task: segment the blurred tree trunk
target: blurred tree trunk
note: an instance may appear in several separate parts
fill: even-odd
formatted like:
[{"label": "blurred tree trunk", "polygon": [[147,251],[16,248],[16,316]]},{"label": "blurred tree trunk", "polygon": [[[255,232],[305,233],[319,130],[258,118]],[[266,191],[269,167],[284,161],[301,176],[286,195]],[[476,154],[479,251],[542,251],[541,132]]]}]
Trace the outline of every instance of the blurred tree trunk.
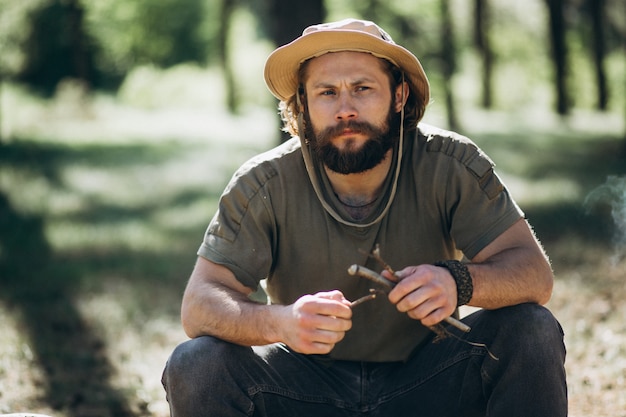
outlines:
[{"label": "blurred tree trunk", "polygon": [[84,81],[88,88],[92,79],[91,62],[88,47],[85,42],[84,15],[84,9],[78,0],[71,0],[65,3],[68,7],[68,15],[71,45],[71,50],[72,66],[74,70],[74,76],[80,80]]},{"label": "blurred tree trunk", "polygon": [[3,108],[5,107],[1,104],[4,102],[3,92],[4,82],[4,76],[0,71],[0,145],[1,147],[4,142],[4,129],[3,125],[4,119]]},{"label": "blurred tree trunk", "polygon": [[551,49],[555,75],[556,110],[558,114],[563,115],[568,114],[570,106],[567,89],[567,73],[566,69],[567,63],[566,26],[565,22],[564,9],[567,0],[546,0],[549,11],[549,29],[551,44]]},{"label": "blurred tree trunk", "polygon": [[[311,25],[324,22],[326,15],[326,10],[323,0],[303,0],[299,1],[287,0],[268,0],[268,8],[267,19],[263,23],[270,36],[271,39],[276,46],[281,46],[290,42],[300,36],[305,28]],[[281,130],[280,143],[288,140],[290,136]],[[279,120],[280,127],[282,128],[282,121]]]},{"label": "blurred tree trunk", "polygon": [[222,0],[220,7],[220,25],[218,33],[218,51],[220,64],[222,68],[224,79],[226,86],[226,102],[229,112],[236,114],[239,110],[239,103],[234,71],[233,71],[230,53],[228,45],[233,13],[237,5],[237,0]]},{"label": "blurred tree trunk", "polygon": [[440,60],[442,73],[444,80],[445,105],[446,104],[448,127],[452,130],[458,130],[460,126],[456,112],[452,81],[453,76],[456,70],[456,61],[454,40],[453,25],[452,17],[450,11],[450,0],[440,0],[441,24],[441,43],[442,47]]},{"label": "blurred tree trunk", "polygon": [[93,51],[88,44],[90,40],[85,30],[84,10],[79,0],[53,0],[46,3],[32,12],[29,18],[29,36],[24,46],[26,53],[26,61],[23,68],[17,76],[18,80],[26,83],[47,95],[53,95],[58,83],[65,78],[74,78],[82,81],[85,88],[94,84],[93,57]]},{"label": "blurred tree trunk", "polygon": [[490,16],[488,0],[475,0],[474,19],[474,42],[480,56],[482,67],[482,76],[481,106],[487,109],[492,108],[493,104],[493,91],[492,87],[493,69],[494,56],[490,40]]},{"label": "blurred tree trunk", "polygon": [[323,0],[303,0],[299,1],[287,0],[269,0],[269,20],[266,24],[271,38],[276,45],[280,46],[290,42],[302,34],[303,30],[308,26],[315,24],[322,23],[326,16],[326,11]]},{"label": "blurred tree trunk", "polygon": [[587,0],[587,6],[590,12],[590,16],[592,21],[592,42],[591,46],[593,57],[597,88],[597,109],[603,111],[607,110],[608,100],[608,93],[606,72],[604,65],[604,61],[606,53],[606,46],[604,32],[604,10],[605,0]]}]

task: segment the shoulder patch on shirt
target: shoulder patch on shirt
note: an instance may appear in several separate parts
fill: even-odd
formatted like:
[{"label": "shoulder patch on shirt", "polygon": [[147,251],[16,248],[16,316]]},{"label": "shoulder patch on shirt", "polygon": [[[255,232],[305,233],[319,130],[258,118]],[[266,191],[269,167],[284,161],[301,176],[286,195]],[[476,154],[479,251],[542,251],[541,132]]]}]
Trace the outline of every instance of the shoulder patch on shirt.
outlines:
[{"label": "shoulder patch on shirt", "polygon": [[429,152],[439,152],[455,159],[465,166],[479,182],[481,189],[485,192],[489,199],[495,198],[498,194],[504,190],[504,187],[493,169],[495,165],[487,155],[483,152],[469,139],[463,136],[441,130],[428,134],[426,149]]}]

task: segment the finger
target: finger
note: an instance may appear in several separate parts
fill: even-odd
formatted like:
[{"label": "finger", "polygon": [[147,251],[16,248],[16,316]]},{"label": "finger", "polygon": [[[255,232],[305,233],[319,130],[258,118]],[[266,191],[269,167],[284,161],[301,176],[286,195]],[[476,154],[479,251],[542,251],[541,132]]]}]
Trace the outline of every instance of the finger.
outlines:
[{"label": "finger", "polygon": [[349,318],[347,319],[335,316],[317,315],[311,319],[310,328],[316,331],[347,332],[352,326],[352,322]]},{"label": "finger", "polygon": [[315,296],[320,298],[339,301],[345,299],[342,292],[338,290],[331,290],[333,291],[320,292],[315,294]]},{"label": "finger", "polygon": [[402,302],[404,304],[403,311],[410,309],[412,305],[405,305],[412,302],[413,306],[421,301],[416,297],[422,295],[424,283],[418,277],[412,276],[401,280],[392,290],[389,294],[389,299],[392,304],[398,305]]},{"label": "finger", "polygon": [[448,315],[444,313],[444,309],[440,308],[431,311],[430,313],[424,315],[420,313],[416,314],[414,318],[413,316],[413,312],[408,313],[409,317],[410,317],[420,321],[424,326],[433,326],[443,321]]},{"label": "finger", "polygon": [[414,310],[420,306],[428,300],[428,293],[426,289],[422,287],[417,288],[412,290],[406,294],[399,289],[398,294],[394,294],[395,297],[402,297],[396,304],[396,308],[401,312],[408,312]]},{"label": "finger", "polygon": [[345,332],[336,332],[320,330],[313,331],[299,333],[298,341],[294,346],[296,350],[302,353],[313,354],[327,353],[331,351],[337,343],[339,343],[345,336]]},{"label": "finger", "polygon": [[344,319],[350,319],[352,316],[352,311],[350,307],[350,302],[344,298],[342,294],[342,300],[332,299],[318,299],[317,303],[312,307],[314,312],[322,316],[327,316]]},{"label": "finger", "polygon": [[396,283],[400,281],[401,277],[398,272],[392,273],[387,270],[383,270],[381,273],[381,277],[382,276],[386,279],[392,282],[392,283]]}]

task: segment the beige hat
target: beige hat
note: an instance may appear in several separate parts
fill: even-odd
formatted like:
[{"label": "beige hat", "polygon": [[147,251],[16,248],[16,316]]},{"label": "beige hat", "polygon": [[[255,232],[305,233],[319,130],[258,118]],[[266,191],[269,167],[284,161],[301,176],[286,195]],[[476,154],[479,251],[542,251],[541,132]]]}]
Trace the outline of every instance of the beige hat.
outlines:
[{"label": "beige hat", "polygon": [[348,19],[340,21],[316,25],[305,28],[301,36],[290,43],[276,49],[268,58],[265,65],[265,81],[272,94],[280,100],[286,101],[296,93],[298,85],[298,71],[301,64],[307,60],[330,52],[349,51],[369,53],[377,57],[386,59],[404,71],[415,91],[420,92],[424,102],[420,103],[425,107],[430,99],[429,84],[427,77],[418,59],[409,51],[403,47],[396,44],[388,34],[373,22],[353,19]]}]

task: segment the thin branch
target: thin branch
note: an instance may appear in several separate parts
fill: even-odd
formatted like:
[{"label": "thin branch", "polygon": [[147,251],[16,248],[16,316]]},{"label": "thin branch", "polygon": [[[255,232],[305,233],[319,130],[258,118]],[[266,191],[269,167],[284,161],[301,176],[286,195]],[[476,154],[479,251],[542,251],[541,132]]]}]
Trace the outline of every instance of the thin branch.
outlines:
[{"label": "thin branch", "polygon": [[[376,244],[374,249],[373,249],[371,253],[366,253],[367,256],[374,259],[381,264],[382,267],[393,275],[395,275],[395,272],[391,266],[382,258],[380,250],[380,245]],[[366,252],[362,250],[361,250],[360,251],[364,253]]]},{"label": "thin branch", "polygon": [[385,294],[383,291],[374,289],[370,289],[370,294],[369,294],[358,299],[352,302],[351,301],[350,307],[352,308],[365,302],[375,299],[380,294]]},{"label": "thin branch", "polygon": [[[380,274],[361,265],[353,264],[348,270],[349,275],[358,276],[367,279],[384,287],[386,291],[370,289],[370,294],[360,298],[351,303],[351,308],[365,302],[376,298],[377,294],[385,294],[390,291],[395,287],[396,283],[384,277]],[[462,339],[461,337],[449,331],[442,323],[427,327],[436,334],[434,343],[451,336],[461,342],[477,347],[484,348],[490,357],[498,362],[499,359],[488,348],[487,344],[473,342]],[[393,269],[385,262],[380,253],[380,248],[376,243],[375,249],[368,256],[374,259],[382,265],[384,269],[395,275]],[[453,317],[448,317],[443,320],[454,327],[466,333],[471,332],[471,327]]]},{"label": "thin branch", "polygon": [[[360,265],[354,264],[347,270],[350,275],[358,276],[362,277],[379,284],[382,285],[389,291],[395,286],[395,283],[385,278],[381,275],[376,272],[369,269]],[[444,321],[462,331],[466,333],[471,331],[471,327],[453,317],[446,317]]]},{"label": "thin branch", "polygon": [[388,290],[392,290],[395,285],[395,283],[385,278],[381,275],[376,272],[369,269],[361,265],[353,264],[348,270],[348,274],[355,276],[359,276],[367,279],[383,286]]}]

